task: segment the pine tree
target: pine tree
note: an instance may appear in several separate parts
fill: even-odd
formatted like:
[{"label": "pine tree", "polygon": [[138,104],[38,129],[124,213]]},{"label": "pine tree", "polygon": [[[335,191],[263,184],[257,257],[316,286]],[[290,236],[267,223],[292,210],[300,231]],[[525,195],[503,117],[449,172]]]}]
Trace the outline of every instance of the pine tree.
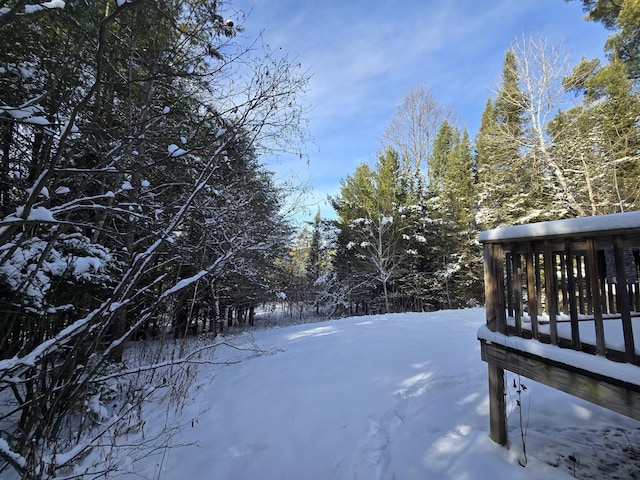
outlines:
[{"label": "pine tree", "polygon": [[438,189],[443,188],[443,184],[448,166],[449,157],[453,149],[457,139],[455,137],[456,133],[448,120],[444,120],[440,126],[436,135],[433,145],[433,151],[429,162],[430,166],[429,173],[429,185],[433,188]]},{"label": "pine tree", "polygon": [[527,120],[525,116],[530,107],[530,99],[520,88],[520,73],[518,69],[518,61],[514,49],[509,49],[506,54],[503,68],[502,81],[495,100],[488,102],[482,117],[482,122],[476,140],[477,145],[478,223],[482,229],[492,228],[500,225],[507,225],[535,220],[540,213],[536,208],[541,200],[536,161],[530,157],[531,145],[527,138]]},{"label": "pine tree", "polygon": [[322,221],[319,207],[314,219],[313,228],[311,233],[305,271],[307,280],[308,289],[313,300],[315,307],[316,314],[320,314],[320,306],[318,290],[316,283],[320,278],[323,272],[323,265],[324,257],[322,249]]},{"label": "pine tree", "polygon": [[640,207],[640,125],[638,121],[640,114],[640,93],[628,78],[628,72],[626,64],[615,58],[609,65],[595,73],[593,77],[586,82],[587,92],[584,99],[594,101],[593,107],[597,116],[599,128],[607,142],[607,155],[614,178],[612,184],[616,199],[612,202],[617,205],[619,212]]},{"label": "pine tree", "polygon": [[[354,279],[358,285],[367,285],[367,279],[377,280],[385,311],[391,311],[391,283],[397,275],[403,259],[406,254],[404,247],[406,225],[401,213],[406,193],[402,189],[400,178],[400,163],[398,153],[390,147],[385,152],[379,155],[374,171],[366,163],[357,167],[353,175],[342,181],[340,195],[333,199],[333,205],[338,214],[345,252],[336,255],[335,260],[349,263],[351,275],[358,274]],[[375,299],[376,293],[369,291],[369,300]]]},{"label": "pine tree", "polygon": [[462,132],[444,122],[435,142],[434,155],[435,163],[438,167],[438,176],[431,185],[433,196],[430,201],[431,217],[434,223],[431,228],[436,234],[432,233],[431,248],[428,253],[435,276],[440,282],[443,294],[442,303],[450,308],[463,305],[475,298],[478,293],[478,257],[475,239],[477,233],[473,221],[473,204],[474,200],[473,183],[474,162],[467,130]]},{"label": "pine tree", "polygon": [[321,238],[322,234],[321,229],[321,219],[320,210],[319,207],[314,219],[314,221],[306,264],[306,273],[307,277],[311,283],[315,282],[320,276],[321,272],[322,255],[321,250]]},{"label": "pine tree", "polygon": [[617,59],[622,61],[626,64],[627,74],[634,83],[640,82],[640,4],[633,0],[582,0],[584,10],[587,14],[586,20],[601,22],[608,29],[614,31],[604,46],[609,53],[610,60]]},{"label": "pine tree", "polygon": [[[640,110],[640,96],[634,89],[623,62],[615,60],[605,67],[600,67],[597,59],[589,62],[584,60],[574,69],[573,74],[564,81],[567,89],[583,96],[583,105],[558,113],[548,129],[552,134],[558,158],[564,159],[566,171],[571,172],[575,193],[574,197],[591,214],[610,213],[640,208],[640,200],[638,196],[638,178],[640,174],[640,158],[637,153],[640,147],[640,128],[635,120]],[[560,202],[566,201],[561,197]]]}]

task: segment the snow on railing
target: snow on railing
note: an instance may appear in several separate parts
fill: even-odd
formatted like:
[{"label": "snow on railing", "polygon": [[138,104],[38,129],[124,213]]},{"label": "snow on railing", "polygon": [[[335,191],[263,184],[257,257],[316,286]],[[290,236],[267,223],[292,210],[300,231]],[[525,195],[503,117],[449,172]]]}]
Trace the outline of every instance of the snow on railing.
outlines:
[{"label": "snow on railing", "polygon": [[[535,339],[553,346],[564,347],[606,357],[610,359],[640,365],[640,352],[635,347],[640,344],[640,293],[639,283],[640,248],[640,211],[500,228],[482,233],[479,238],[484,247],[487,326],[490,331],[512,336]],[[637,333],[634,338],[634,319]]]}]

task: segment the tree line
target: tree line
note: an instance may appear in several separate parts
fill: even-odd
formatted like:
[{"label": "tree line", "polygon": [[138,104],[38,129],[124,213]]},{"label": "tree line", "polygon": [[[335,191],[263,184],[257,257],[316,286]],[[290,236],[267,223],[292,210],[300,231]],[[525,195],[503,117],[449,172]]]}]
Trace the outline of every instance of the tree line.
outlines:
[{"label": "tree line", "polygon": [[[330,200],[338,220],[324,222],[325,252],[329,256],[322,276],[311,275],[313,296],[326,299],[331,315],[450,308],[483,304],[483,265],[477,236],[480,231],[497,227],[541,221],[640,209],[640,6],[632,1],[582,0],[588,20],[600,22],[613,31],[605,46],[608,62],[584,59],[577,65],[571,65],[567,53],[541,39],[521,37],[506,51],[501,79],[495,92],[487,101],[474,142],[459,124],[452,109],[440,103],[426,86],[417,86],[407,95],[383,135],[375,164],[363,163],[341,182],[340,192]],[[310,258],[318,258],[317,247],[308,244]]]}]

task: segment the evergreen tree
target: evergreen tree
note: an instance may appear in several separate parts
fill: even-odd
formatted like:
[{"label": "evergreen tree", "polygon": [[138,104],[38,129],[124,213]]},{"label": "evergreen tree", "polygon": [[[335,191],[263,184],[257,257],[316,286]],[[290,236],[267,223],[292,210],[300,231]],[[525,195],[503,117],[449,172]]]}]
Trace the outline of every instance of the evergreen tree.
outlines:
[{"label": "evergreen tree", "polygon": [[447,120],[444,120],[440,126],[436,135],[433,145],[433,152],[430,160],[429,179],[429,184],[432,188],[437,189],[443,188],[444,179],[446,175],[446,170],[448,166],[449,157],[454,147],[456,141],[454,129]]},{"label": "evergreen tree", "polygon": [[433,196],[430,201],[431,217],[433,221],[431,228],[437,235],[432,235],[431,248],[427,255],[431,260],[432,270],[440,283],[443,294],[442,303],[450,308],[464,305],[476,298],[479,290],[478,285],[479,260],[475,238],[477,234],[473,220],[473,204],[474,200],[473,183],[474,162],[469,137],[465,129],[462,133],[444,122],[435,143],[434,154],[435,163],[438,167],[438,180],[432,183]]},{"label": "evergreen tree", "polygon": [[306,262],[306,276],[310,291],[313,296],[316,309],[316,314],[319,314],[319,310],[320,306],[317,297],[317,290],[314,283],[320,278],[321,272],[322,255],[321,248],[321,238],[322,234],[321,229],[321,220],[320,211],[319,207],[314,219],[313,228],[309,247],[309,251]]},{"label": "evergreen tree", "polygon": [[606,28],[614,31],[607,41],[605,48],[609,53],[610,60],[617,59],[623,61],[626,65],[628,77],[635,83],[640,81],[640,4],[634,0],[582,0],[584,10],[587,14],[587,20],[601,22]]},{"label": "evergreen tree", "polygon": [[[119,360],[124,342],[150,323],[173,328],[177,337],[207,321],[206,306],[228,302],[229,310],[245,313],[274,292],[268,268],[287,246],[290,229],[281,214],[282,194],[257,158],[266,136],[286,140],[300,131],[297,94],[307,81],[286,59],[275,59],[267,52],[263,60],[231,47],[236,28],[221,16],[219,2],[194,0],[155,2],[147,0],[85,2],[69,0],[23,15],[24,1],[0,13],[0,36],[12,40],[0,53],[0,130],[1,134],[0,191],[2,214],[0,265],[0,358],[13,360],[0,368],[0,375],[13,381],[0,387],[5,409],[0,416],[7,440],[0,454],[23,478],[35,478],[37,470],[54,476],[70,470],[67,465],[51,463],[59,451],[87,452],[76,444],[89,421],[84,414],[77,418],[83,425],[65,421],[67,414],[104,386],[100,376],[110,361]],[[241,60],[242,73],[232,69]],[[109,421],[118,430],[116,416]],[[23,457],[24,465],[11,461]]]},{"label": "evergreen tree", "polygon": [[[564,161],[565,169],[572,174],[575,192],[575,199],[583,204],[585,210],[592,214],[610,213],[639,208],[638,187],[638,177],[640,173],[640,128],[636,120],[640,107],[640,96],[629,79],[624,62],[616,60],[602,69],[597,60],[589,61],[583,60],[565,81],[565,88],[583,96],[583,105],[557,114],[550,126],[549,131],[553,138],[557,156]],[[566,201],[561,197],[560,202]]]},{"label": "evergreen tree", "polygon": [[500,225],[507,225],[532,221],[539,219],[541,214],[542,190],[539,166],[544,164],[544,160],[539,160],[537,154],[539,147],[532,135],[539,133],[526,115],[532,113],[531,106],[532,97],[525,94],[520,87],[521,76],[518,67],[518,60],[514,49],[509,49],[506,54],[503,69],[502,80],[495,101],[489,101],[483,113],[481,126],[476,139],[477,149],[478,214],[477,221],[481,229],[493,228]]},{"label": "evergreen tree", "polygon": [[614,59],[608,66],[595,73],[593,77],[586,81],[585,101],[592,101],[595,114],[598,121],[597,127],[607,142],[607,157],[614,177],[612,183],[615,198],[613,202],[620,211],[640,208],[640,124],[637,120],[640,116],[640,91],[634,88],[628,77],[626,64],[619,60]]},{"label": "evergreen tree", "polygon": [[321,229],[321,219],[320,210],[319,208],[314,218],[313,226],[306,264],[306,275],[312,283],[320,277],[322,256],[321,251],[321,238],[322,234]]},{"label": "evergreen tree", "polygon": [[[339,226],[341,230],[344,245],[346,255],[336,255],[335,261],[346,261],[350,266],[349,275],[358,274],[353,279],[357,285],[367,285],[366,278],[377,279],[385,311],[391,311],[391,293],[390,288],[405,255],[404,244],[406,226],[401,211],[405,196],[400,180],[400,163],[398,153],[390,147],[384,153],[380,154],[374,171],[366,164],[359,165],[354,173],[342,182],[340,195],[333,199],[333,205],[339,217]],[[376,295],[370,292],[369,299],[374,299]]]}]

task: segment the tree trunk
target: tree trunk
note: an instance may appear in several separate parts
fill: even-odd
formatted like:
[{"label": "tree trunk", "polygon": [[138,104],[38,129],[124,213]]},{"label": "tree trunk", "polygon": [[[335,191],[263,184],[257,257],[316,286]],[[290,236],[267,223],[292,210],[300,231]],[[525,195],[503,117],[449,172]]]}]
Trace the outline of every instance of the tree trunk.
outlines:
[{"label": "tree trunk", "polygon": [[2,144],[2,160],[0,166],[0,215],[4,216],[11,213],[11,207],[9,204],[9,195],[8,195],[11,185],[9,180],[10,158],[10,151],[13,140],[13,123],[8,120],[1,120],[0,124]]},{"label": "tree trunk", "polygon": [[383,281],[383,285],[385,304],[385,313],[389,313],[389,304],[388,291],[387,282],[385,281]]}]

